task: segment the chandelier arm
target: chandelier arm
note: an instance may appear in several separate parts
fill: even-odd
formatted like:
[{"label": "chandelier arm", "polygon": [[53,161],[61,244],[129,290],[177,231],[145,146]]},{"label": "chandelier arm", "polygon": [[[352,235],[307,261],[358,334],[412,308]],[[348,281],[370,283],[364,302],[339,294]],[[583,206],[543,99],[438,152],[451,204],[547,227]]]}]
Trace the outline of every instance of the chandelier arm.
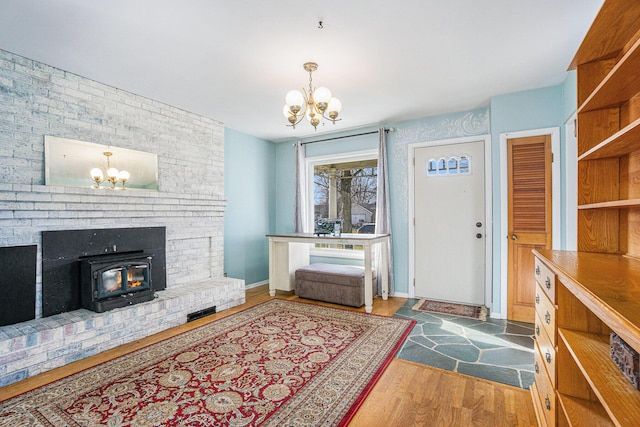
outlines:
[{"label": "chandelier arm", "polygon": [[339,118],[333,119],[325,115],[326,111],[324,112],[322,112],[322,117],[327,120],[335,123],[337,121],[341,121],[342,119],[343,118]]}]

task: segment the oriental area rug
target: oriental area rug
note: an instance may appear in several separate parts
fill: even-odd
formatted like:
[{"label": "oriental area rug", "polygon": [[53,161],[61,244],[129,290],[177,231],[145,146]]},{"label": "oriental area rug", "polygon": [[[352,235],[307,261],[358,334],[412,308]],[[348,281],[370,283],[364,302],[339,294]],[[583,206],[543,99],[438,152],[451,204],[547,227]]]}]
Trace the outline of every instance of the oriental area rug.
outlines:
[{"label": "oriental area rug", "polygon": [[472,318],[480,320],[486,321],[487,311],[486,307],[482,306],[476,306],[445,302],[421,299],[414,305],[413,310],[446,314]]},{"label": "oriental area rug", "polygon": [[204,426],[342,426],[347,424],[397,351],[416,322],[409,319],[392,318],[296,302],[274,299],[54,382],[0,403],[0,426]]}]

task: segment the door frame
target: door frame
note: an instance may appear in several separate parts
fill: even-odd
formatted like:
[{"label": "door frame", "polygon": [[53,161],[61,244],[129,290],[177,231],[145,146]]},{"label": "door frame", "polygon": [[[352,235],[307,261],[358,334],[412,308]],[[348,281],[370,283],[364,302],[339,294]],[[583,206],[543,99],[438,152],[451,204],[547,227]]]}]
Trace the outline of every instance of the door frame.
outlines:
[{"label": "door frame", "polygon": [[415,210],[414,192],[415,188],[415,150],[421,148],[475,142],[484,142],[484,157],[485,219],[485,263],[484,296],[485,305],[491,309],[492,303],[492,251],[493,243],[492,198],[491,136],[486,134],[476,136],[430,141],[408,144],[408,228],[409,288],[409,298],[415,297],[415,226],[414,222]]},{"label": "door frame", "polygon": [[564,163],[565,171],[565,243],[563,249],[577,251],[577,154],[578,156],[577,143],[576,126],[577,120],[575,111],[565,124],[565,159]]},{"label": "door frame", "polygon": [[500,265],[501,313],[492,312],[492,317],[507,318],[508,270],[508,196],[508,177],[507,140],[510,139],[544,135],[551,135],[552,168],[551,172],[552,178],[552,249],[561,249],[561,200],[560,165],[561,161],[560,150],[560,127],[546,128],[504,133],[500,134],[500,209],[501,215],[499,236],[500,240]]}]

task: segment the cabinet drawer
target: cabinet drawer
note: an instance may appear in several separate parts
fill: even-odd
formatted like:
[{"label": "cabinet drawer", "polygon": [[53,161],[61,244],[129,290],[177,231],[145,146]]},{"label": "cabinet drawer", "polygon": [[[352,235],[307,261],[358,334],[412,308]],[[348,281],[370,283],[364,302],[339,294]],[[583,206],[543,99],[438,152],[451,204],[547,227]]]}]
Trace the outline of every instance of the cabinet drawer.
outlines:
[{"label": "cabinet drawer", "polygon": [[[535,372],[535,381],[538,392],[538,400],[537,404],[542,408],[541,412],[543,413],[547,426],[552,427],[556,427],[556,396],[545,368],[541,368],[538,372]],[[539,356],[540,352],[536,351],[536,352]]]},{"label": "cabinet drawer", "polygon": [[540,286],[547,295],[551,302],[554,304],[556,303],[556,277],[552,270],[547,267],[540,259],[536,257],[535,260],[535,276],[536,280]]},{"label": "cabinet drawer", "polygon": [[539,337],[536,337],[534,359],[534,367],[536,372],[540,370],[545,369],[552,385],[555,389],[556,383],[556,348],[551,343],[547,334],[543,330]]},{"label": "cabinet drawer", "polygon": [[545,293],[538,285],[536,289],[535,306],[537,315],[535,321],[535,334],[537,338],[540,334],[540,329],[544,329],[546,332],[554,348],[556,344],[556,308],[547,297]]}]

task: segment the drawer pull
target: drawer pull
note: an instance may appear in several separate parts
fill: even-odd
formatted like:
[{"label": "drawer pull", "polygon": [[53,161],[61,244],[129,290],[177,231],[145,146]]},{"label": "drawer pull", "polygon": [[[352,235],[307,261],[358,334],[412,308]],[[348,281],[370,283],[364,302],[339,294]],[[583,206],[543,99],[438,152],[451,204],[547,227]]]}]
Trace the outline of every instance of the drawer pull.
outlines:
[{"label": "drawer pull", "polygon": [[540,300],[540,298],[538,294],[536,294],[535,301],[536,304],[539,304]]},{"label": "drawer pull", "polygon": [[550,289],[551,287],[551,281],[549,277],[547,277],[545,281],[545,285],[547,289]]},{"label": "drawer pull", "polygon": [[537,362],[536,361],[534,365],[535,373],[538,374],[539,374],[540,370],[539,372],[539,366]]},{"label": "drawer pull", "polygon": [[550,411],[551,409],[551,403],[549,397],[547,397],[549,396],[545,397],[545,403],[546,409]]},{"label": "drawer pull", "polygon": [[547,363],[550,364],[551,362],[551,354],[548,350],[545,354],[545,358]]},{"label": "drawer pull", "polygon": [[551,318],[551,316],[549,312],[547,311],[545,315],[545,322],[548,324],[550,324]]},{"label": "drawer pull", "polygon": [[536,265],[535,270],[535,274],[538,275],[540,274],[540,269],[539,265]]},{"label": "drawer pull", "polygon": [[535,329],[536,335],[538,335],[539,337],[540,333],[540,329],[538,325],[536,325]]}]

